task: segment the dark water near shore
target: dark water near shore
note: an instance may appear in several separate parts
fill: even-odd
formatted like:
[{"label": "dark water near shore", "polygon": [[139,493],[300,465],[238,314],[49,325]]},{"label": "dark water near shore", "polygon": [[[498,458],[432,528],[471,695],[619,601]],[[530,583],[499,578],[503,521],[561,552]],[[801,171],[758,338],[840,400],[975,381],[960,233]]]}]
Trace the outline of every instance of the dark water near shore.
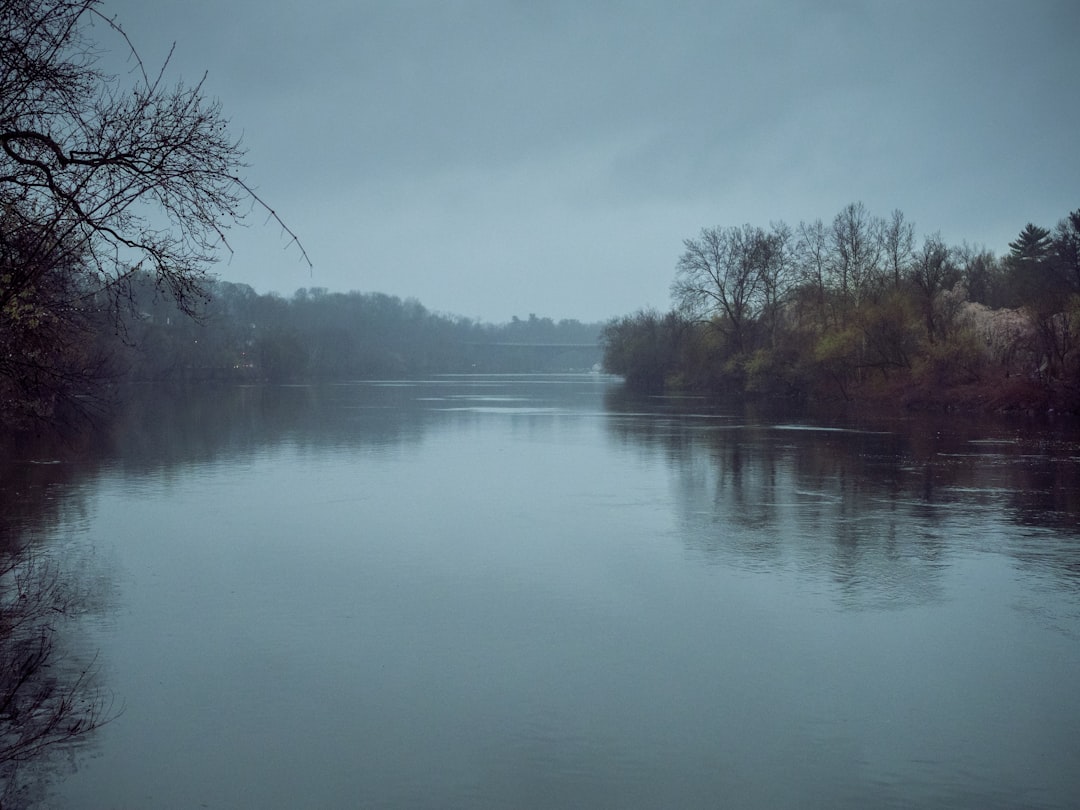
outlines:
[{"label": "dark water near shore", "polygon": [[1080,442],[1062,425],[949,418],[843,422],[737,412],[693,401],[633,400],[607,377],[458,377],[313,388],[228,388],[161,397],[150,390],[115,432],[76,452],[21,448],[4,462],[0,486],[6,532],[65,562],[92,595],[89,608],[62,636],[74,657],[96,655],[98,682],[123,704],[123,712],[68,756],[39,765],[34,799],[56,808],[237,807],[505,808],[1074,807],[1080,793]]}]

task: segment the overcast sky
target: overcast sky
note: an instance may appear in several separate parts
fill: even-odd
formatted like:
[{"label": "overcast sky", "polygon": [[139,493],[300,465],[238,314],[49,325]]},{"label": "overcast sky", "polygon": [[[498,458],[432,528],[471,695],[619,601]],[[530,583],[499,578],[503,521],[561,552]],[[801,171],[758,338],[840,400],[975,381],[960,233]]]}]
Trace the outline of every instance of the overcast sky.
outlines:
[{"label": "overcast sky", "polygon": [[600,320],[646,307],[665,309],[682,241],[706,226],[830,220],[846,203],[862,201],[877,216],[900,208],[922,236],[939,230],[947,242],[985,246],[1000,255],[1028,220],[1049,227],[1080,206],[1080,7],[1076,0],[845,2],[606,2],[358,0],[104,0],[149,64],[159,64],[174,41],[173,74],[193,81],[208,71],[207,91],[219,99],[248,148],[248,179],[301,237],[315,265],[311,271],[258,214],[232,239],[236,253],[215,268],[222,278],[285,295],[312,286],[416,297],[432,310],[502,323],[515,315]]}]

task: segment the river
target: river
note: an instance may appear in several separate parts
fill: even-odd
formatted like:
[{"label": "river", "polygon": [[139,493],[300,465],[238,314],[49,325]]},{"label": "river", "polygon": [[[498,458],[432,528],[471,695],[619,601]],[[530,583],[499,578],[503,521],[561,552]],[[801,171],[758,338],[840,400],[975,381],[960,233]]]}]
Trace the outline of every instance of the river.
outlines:
[{"label": "river", "polygon": [[846,421],[765,414],[692,400],[633,399],[611,377],[552,376],[452,377],[314,387],[229,387],[183,392],[142,391],[114,431],[63,452],[26,444],[3,461],[0,485],[7,534],[56,564],[84,596],[82,610],[59,630],[57,652],[93,671],[92,687],[108,697],[111,720],[76,745],[24,767],[5,807],[96,808],[1074,808],[1080,796],[1080,448],[1074,425],[952,417]]}]

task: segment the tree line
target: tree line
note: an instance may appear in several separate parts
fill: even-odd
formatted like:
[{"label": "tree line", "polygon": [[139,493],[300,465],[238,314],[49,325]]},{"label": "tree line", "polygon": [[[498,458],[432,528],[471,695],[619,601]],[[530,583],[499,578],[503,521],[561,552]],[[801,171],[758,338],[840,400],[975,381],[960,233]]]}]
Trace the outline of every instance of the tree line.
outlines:
[{"label": "tree line", "polygon": [[672,306],[668,312],[645,310],[610,321],[603,330],[604,369],[624,376],[629,386],[640,391],[686,390],[789,397],[801,400],[874,398],[920,406],[960,405],[1005,408],[1019,405],[1076,408],[1080,400],[1080,210],[1069,213],[1052,229],[1028,223],[1000,258],[984,248],[946,244],[938,232],[917,240],[914,225],[897,209],[887,217],[873,216],[862,203],[851,203],[828,221],[702,228],[698,236],[685,239],[671,286]]},{"label": "tree line", "polygon": [[[320,287],[298,289],[289,299],[276,294],[257,294],[250,286],[217,280],[207,285],[208,300],[190,317],[179,311],[174,301],[158,294],[150,278],[133,287],[132,309],[124,319],[122,340],[109,340],[114,358],[119,355],[125,379],[165,381],[217,379],[280,382],[410,376],[434,373],[557,371],[589,368],[600,361],[599,336],[602,324],[531,316],[496,325],[430,311],[418,301],[380,293],[332,292]],[[539,355],[526,351],[532,345],[543,345],[546,351]]]}]

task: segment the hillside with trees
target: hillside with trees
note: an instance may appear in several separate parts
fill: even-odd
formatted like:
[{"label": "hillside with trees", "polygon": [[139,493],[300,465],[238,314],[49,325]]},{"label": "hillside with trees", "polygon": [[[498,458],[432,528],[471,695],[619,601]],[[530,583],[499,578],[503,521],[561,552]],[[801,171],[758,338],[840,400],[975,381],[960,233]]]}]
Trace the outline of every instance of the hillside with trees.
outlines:
[{"label": "hillside with trees", "polygon": [[1080,406],[1080,209],[1067,215],[1052,230],[1028,223],[1000,259],[986,249],[947,245],[936,232],[917,240],[914,227],[899,210],[884,218],[871,215],[860,202],[847,206],[830,221],[706,228],[685,242],[671,287],[673,306],[669,312],[641,311],[609,322],[603,332],[605,370],[625,377],[629,387],[642,392],[683,391],[789,398],[800,401],[856,401],[898,404],[913,408],[1035,409],[1076,411]]}]

